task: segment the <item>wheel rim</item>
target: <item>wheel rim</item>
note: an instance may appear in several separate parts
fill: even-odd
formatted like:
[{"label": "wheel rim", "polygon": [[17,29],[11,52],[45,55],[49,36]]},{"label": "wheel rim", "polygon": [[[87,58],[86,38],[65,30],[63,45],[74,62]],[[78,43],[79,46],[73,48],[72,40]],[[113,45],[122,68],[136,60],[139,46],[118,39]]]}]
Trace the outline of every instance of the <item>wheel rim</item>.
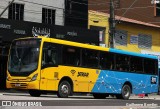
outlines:
[{"label": "wheel rim", "polygon": [[124,87],[124,89],[123,93],[125,97],[127,97],[131,94],[130,93],[129,87]]},{"label": "wheel rim", "polygon": [[61,90],[62,93],[64,94],[68,94],[69,90],[68,86],[66,85],[62,85]]}]

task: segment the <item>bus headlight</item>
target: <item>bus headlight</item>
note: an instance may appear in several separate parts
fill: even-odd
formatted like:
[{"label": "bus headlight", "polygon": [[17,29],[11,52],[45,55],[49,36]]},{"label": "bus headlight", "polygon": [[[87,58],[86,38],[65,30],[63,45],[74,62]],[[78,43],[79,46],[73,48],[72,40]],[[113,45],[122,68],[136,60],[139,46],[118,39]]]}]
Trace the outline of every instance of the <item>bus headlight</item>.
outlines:
[{"label": "bus headlight", "polygon": [[36,74],[32,77],[31,81],[35,81],[37,78],[38,74]]},{"label": "bus headlight", "polygon": [[10,81],[10,77],[8,75],[6,78],[7,81]]}]

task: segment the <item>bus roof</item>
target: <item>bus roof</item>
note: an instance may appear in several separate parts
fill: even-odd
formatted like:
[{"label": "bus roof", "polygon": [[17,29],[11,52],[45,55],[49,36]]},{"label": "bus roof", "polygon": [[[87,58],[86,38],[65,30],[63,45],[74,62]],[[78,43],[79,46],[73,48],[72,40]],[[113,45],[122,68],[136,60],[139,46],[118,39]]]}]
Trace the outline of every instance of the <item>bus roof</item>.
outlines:
[{"label": "bus roof", "polygon": [[82,43],[75,42],[63,40],[60,39],[50,38],[50,41],[60,44],[67,45],[71,45],[72,46],[85,48],[97,50],[108,51],[109,51],[109,48],[102,47],[94,45],[93,45]]},{"label": "bus roof", "polygon": [[147,58],[158,59],[158,57],[153,55],[144,54],[133,52],[126,51],[117,49],[113,49],[111,48],[110,47],[109,52],[116,53],[129,55],[134,56],[142,57]]},{"label": "bus roof", "polygon": [[[45,41],[49,42],[51,41],[58,44],[69,45],[77,47],[79,47],[91,49],[105,51],[111,52],[113,53],[124,54],[132,56],[135,56],[147,58],[158,59],[158,57],[156,56],[144,54],[133,52],[131,52],[123,50],[108,48],[98,46],[94,45],[87,44],[75,42],[63,40],[61,39],[49,38],[41,36],[40,36],[36,37],[37,38],[41,38]],[[20,38],[15,40],[23,39],[32,38],[32,39],[34,38],[35,39],[35,37],[27,37],[23,38]]]}]

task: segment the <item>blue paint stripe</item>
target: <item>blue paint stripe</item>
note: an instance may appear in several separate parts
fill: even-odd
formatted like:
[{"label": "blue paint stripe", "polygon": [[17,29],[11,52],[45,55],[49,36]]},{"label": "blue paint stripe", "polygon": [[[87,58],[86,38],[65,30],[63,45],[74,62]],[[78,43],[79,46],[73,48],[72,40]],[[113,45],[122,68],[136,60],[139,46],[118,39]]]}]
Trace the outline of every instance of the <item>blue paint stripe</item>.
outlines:
[{"label": "blue paint stripe", "polygon": [[109,52],[116,53],[129,55],[134,56],[144,57],[147,58],[158,59],[158,57],[156,56],[151,55],[143,54],[132,52],[122,50],[114,49],[110,48],[109,51]]}]

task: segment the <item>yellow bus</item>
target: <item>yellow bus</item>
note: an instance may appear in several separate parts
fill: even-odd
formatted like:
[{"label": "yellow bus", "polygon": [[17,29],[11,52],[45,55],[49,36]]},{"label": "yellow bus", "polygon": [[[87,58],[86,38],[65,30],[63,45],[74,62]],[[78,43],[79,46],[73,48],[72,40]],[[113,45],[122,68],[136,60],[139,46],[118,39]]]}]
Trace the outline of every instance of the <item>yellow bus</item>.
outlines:
[{"label": "yellow bus", "polygon": [[129,99],[131,93],[135,94],[146,93],[144,94],[155,93],[158,91],[158,61],[157,57],[153,56],[139,54],[120,50],[105,48],[97,46],[68,41],[61,40],[59,39],[49,38],[38,36],[40,37],[34,37],[22,38],[14,40],[11,45],[8,60],[7,74],[7,78],[6,82],[7,84],[7,88],[18,89],[23,89],[28,90],[30,95],[38,97],[45,92],[49,92],[51,91],[56,92],[58,97],[66,98],[74,93],[78,92],[89,93],[93,94],[94,98],[105,98],[110,95],[114,95],[118,98]]}]

